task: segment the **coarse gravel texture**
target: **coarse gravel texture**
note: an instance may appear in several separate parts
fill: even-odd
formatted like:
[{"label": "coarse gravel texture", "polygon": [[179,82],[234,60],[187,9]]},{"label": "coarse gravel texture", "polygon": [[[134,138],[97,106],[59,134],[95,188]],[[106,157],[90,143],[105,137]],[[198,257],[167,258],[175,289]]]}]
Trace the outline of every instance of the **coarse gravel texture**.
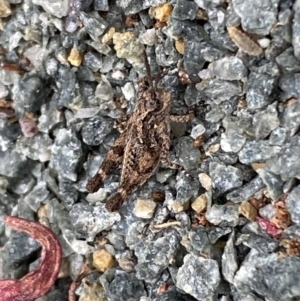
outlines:
[{"label": "coarse gravel texture", "polygon": [[[19,278],[38,265],[38,244],[26,235],[9,231],[3,224],[3,215],[15,215],[47,224],[58,237],[63,249],[63,268],[54,287],[37,301],[68,300],[68,288],[86,264],[91,271],[75,292],[79,301],[107,300],[154,301],[291,301],[300,300],[300,199],[300,46],[300,1],[280,0],[169,0],[0,0],[0,239],[1,251],[0,278]],[[172,92],[172,114],[179,115],[194,109],[195,118],[186,124],[171,123],[171,137],[170,160],[182,165],[186,172],[161,168],[131,196],[118,212],[110,213],[104,208],[107,198],[117,190],[121,169],[108,176],[102,188],[94,194],[87,194],[86,183],[97,171],[107,152],[119,134],[114,122],[131,113],[134,107],[138,79],[146,75],[142,52],[146,49],[153,78],[163,70],[160,84]],[[106,254],[102,259],[92,254]]]}]

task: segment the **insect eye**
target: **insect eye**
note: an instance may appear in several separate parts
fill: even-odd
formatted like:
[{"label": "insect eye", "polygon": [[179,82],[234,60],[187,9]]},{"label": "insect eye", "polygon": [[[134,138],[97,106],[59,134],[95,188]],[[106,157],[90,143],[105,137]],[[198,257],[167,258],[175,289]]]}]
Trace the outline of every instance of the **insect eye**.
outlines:
[{"label": "insect eye", "polygon": [[157,100],[155,99],[150,99],[147,103],[147,108],[149,111],[153,111],[157,108],[158,104]]}]

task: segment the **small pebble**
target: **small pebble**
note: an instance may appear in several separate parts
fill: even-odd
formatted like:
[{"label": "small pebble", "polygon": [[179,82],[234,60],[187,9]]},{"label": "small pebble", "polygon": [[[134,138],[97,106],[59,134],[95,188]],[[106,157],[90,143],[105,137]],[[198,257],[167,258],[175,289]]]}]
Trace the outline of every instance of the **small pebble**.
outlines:
[{"label": "small pebble", "polygon": [[117,264],[117,263],[112,254],[103,249],[99,250],[96,250],[93,254],[93,265],[97,270],[101,272],[105,272],[108,269],[115,267]]},{"label": "small pebble", "polygon": [[167,3],[164,4],[159,6],[151,8],[149,11],[150,16],[151,16],[156,19],[160,21],[161,22],[166,22],[169,18],[173,9],[173,7],[171,4]]},{"label": "small pebble", "polygon": [[238,47],[243,51],[248,54],[254,56],[259,56],[263,52],[262,48],[245,33],[238,29],[239,28],[232,27],[228,27],[227,29],[230,36],[232,40],[236,45]]},{"label": "small pebble", "polygon": [[204,134],[206,129],[205,128],[202,124],[199,124],[194,127],[193,128],[191,132],[191,136],[194,140],[195,139]]},{"label": "small pebble", "polygon": [[184,40],[180,38],[180,39],[175,40],[175,47],[177,51],[181,54],[184,54],[185,52],[185,47]]},{"label": "small pebble", "polygon": [[110,28],[103,36],[101,41],[103,44],[107,44],[113,37],[116,31],[114,27],[110,27]]},{"label": "small pebble", "polygon": [[198,176],[200,184],[208,191],[211,190],[212,186],[212,180],[210,176],[204,173],[200,173]]},{"label": "small pebble", "polygon": [[206,209],[207,205],[207,198],[205,194],[203,194],[196,198],[196,199],[192,204],[191,206],[193,210],[197,212],[197,213],[201,213],[202,212]]},{"label": "small pebble", "polygon": [[113,36],[113,42],[116,53],[119,58],[126,58],[131,64],[135,65],[139,65],[142,63],[142,59],[143,55],[142,54],[144,50],[144,46],[141,43],[135,36],[133,32],[128,31],[123,33],[116,32]]},{"label": "small pebble", "polygon": [[271,41],[269,40],[271,39],[265,38],[261,38],[263,39],[258,39],[257,41],[259,45],[263,48],[264,48],[264,49],[269,47]]},{"label": "small pebble", "polygon": [[148,219],[152,217],[155,211],[155,209],[157,205],[154,201],[150,200],[142,199],[137,199],[136,203],[135,204],[134,211],[133,211],[135,216],[140,217],[138,218]]},{"label": "small pebble", "polygon": [[72,65],[77,67],[81,65],[83,58],[83,53],[80,53],[76,48],[72,48],[69,57],[68,55],[68,60],[70,63]]},{"label": "small pebble", "polygon": [[19,119],[19,122],[21,126],[22,131],[25,137],[32,137],[38,132],[38,128],[36,122],[33,118],[24,117]]},{"label": "small pebble", "polygon": [[6,0],[1,0],[0,3],[0,18],[4,18],[10,15],[11,15],[11,11],[9,2]]},{"label": "small pebble", "polygon": [[242,202],[239,208],[239,212],[249,220],[251,221],[255,221],[256,217],[258,213],[257,214],[257,209],[247,201],[243,201],[245,202]]},{"label": "small pebble", "polygon": [[155,28],[152,28],[147,30],[139,36],[139,38],[142,44],[149,45],[147,46],[152,46],[156,43],[157,39],[156,32]]}]

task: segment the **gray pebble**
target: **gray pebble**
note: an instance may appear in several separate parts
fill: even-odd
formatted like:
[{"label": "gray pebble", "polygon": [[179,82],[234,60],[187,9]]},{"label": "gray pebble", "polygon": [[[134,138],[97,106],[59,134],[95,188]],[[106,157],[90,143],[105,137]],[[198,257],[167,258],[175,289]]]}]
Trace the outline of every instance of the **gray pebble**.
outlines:
[{"label": "gray pebble", "polygon": [[300,279],[297,271],[300,269],[300,259],[294,256],[281,258],[278,258],[277,254],[262,254],[252,250],[237,272],[234,279],[234,284],[241,293],[248,293],[250,290],[265,297],[269,300],[284,300],[291,301],[295,297],[300,296],[300,289],[298,284]]},{"label": "gray pebble", "polygon": [[220,282],[220,278],[219,269],[218,265],[216,261],[211,259],[205,259],[201,257],[197,257],[189,254],[185,256],[183,266],[179,268],[178,273],[176,279],[176,286],[194,297],[199,300],[207,301],[212,299],[216,293],[216,289]]},{"label": "gray pebble", "polygon": [[229,57],[227,58],[223,58],[213,62],[210,66],[210,67],[217,78],[218,78],[231,81],[234,80],[241,80],[246,74],[247,70],[243,63],[239,58],[235,57]]},{"label": "gray pebble", "polygon": [[300,225],[300,204],[299,200],[300,186],[297,186],[291,191],[286,200],[286,205],[288,210],[291,215],[291,218],[294,223],[298,225]]},{"label": "gray pebble", "polygon": [[233,0],[233,7],[238,16],[241,18],[242,27],[246,31],[253,34],[263,35],[267,35],[276,21],[277,13],[277,8],[279,0],[254,0],[248,3],[247,3],[242,0]]}]

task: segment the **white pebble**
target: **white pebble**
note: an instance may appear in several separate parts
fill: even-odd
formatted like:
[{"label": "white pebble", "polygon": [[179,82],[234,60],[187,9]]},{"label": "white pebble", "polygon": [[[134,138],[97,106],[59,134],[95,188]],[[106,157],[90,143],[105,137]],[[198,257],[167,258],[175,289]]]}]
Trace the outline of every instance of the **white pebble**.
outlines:
[{"label": "white pebble", "polygon": [[148,219],[152,217],[154,213],[156,207],[156,203],[154,201],[150,200],[138,199],[135,204],[134,210],[133,211],[134,215],[140,218]]},{"label": "white pebble", "polygon": [[270,39],[266,38],[261,38],[263,39],[258,39],[258,44],[263,48],[267,48],[270,44]]},{"label": "white pebble", "polygon": [[129,101],[133,98],[134,98],[135,94],[135,92],[134,85],[131,83],[129,82],[127,83],[122,87],[121,88],[123,94],[126,100]]},{"label": "white pebble", "polygon": [[200,136],[205,133],[206,129],[205,128],[202,124],[199,124],[194,127],[193,128],[191,132],[191,137],[194,139],[198,138]]}]

